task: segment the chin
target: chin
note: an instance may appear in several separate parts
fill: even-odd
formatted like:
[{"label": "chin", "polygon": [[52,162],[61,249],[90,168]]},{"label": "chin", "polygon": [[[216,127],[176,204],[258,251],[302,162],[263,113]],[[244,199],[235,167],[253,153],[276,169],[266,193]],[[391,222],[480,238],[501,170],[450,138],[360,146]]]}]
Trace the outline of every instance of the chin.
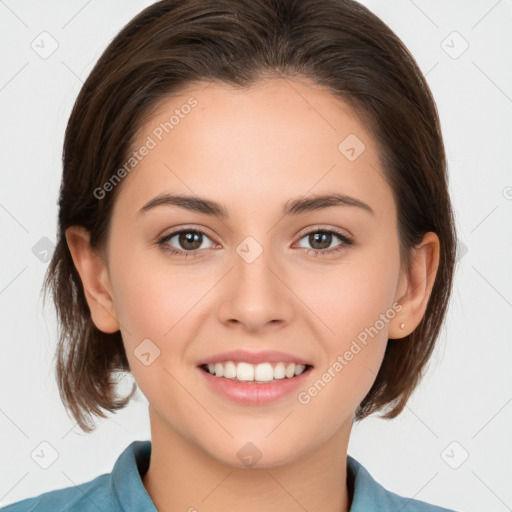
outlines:
[{"label": "chin", "polygon": [[281,437],[271,441],[263,438],[250,441],[245,436],[245,440],[232,440],[228,443],[218,444],[210,449],[205,450],[212,457],[220,462],[229,466],[241,469],[272,469],[292,463],[301,456],[303,450],[299,451],[296,443],[290,442],[286,445],[284,445]]}]

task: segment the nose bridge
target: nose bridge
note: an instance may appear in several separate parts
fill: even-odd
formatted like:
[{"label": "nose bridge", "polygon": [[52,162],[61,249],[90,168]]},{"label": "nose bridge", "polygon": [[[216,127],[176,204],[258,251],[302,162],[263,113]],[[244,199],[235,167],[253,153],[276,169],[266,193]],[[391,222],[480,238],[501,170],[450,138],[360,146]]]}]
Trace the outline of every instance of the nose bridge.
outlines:
[{"label": "nose bridge", "polygon": [[[261,243],[252,236],[248,236],[236,247],[233,259],[233,268],[229,281],[228,288],[222,298],[219,313],[222,321],[238,321],[251,330],[257,329],[273,321],[289,321],[291,312],[290,295],[282,281],[278,278],[280,265],[270,245],[266,246]],[[265,244],[269,244],[267,236]]]},{"label": "nose bridge", "polygon": [[264,240],[264,245],[257,240],[252,236],[247,236],[236,248],[236,255],[234,259],[235,271],[235,286],[239,295],[239,299],[251,302],[252,308],[261,309],[268,305],[279,291],[275,289],[277,286],[275,274],[269,269],[278,264],[272,256],[273,252],[268,237]]}]

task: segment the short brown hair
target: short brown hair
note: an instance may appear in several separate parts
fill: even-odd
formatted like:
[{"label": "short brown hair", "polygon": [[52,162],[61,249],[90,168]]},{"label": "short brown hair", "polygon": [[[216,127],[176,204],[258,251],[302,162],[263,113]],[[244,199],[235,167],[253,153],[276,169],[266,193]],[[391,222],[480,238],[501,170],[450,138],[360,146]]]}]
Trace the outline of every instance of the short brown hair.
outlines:
[{"label": "short brown hair", "polygon": [[100,248],[104,243],[119,186],[100,200],[94,193],[126,162],[133,140],[145,116],[162,100],[194,82],[211,81],[247,88],[263,76],[304,76],[325,87],[346,102],[364,119],[379,145],[386,178],[391,187],[397,207],[401,265],[408,269],[412,249],[429,230],[440,238],[440,262],[425,314],[417,328],[404,339],[388,342],[384,359],[373,386],[356,411],[357,421],[386,406],[385,418],[397,417],[420,380],[432,352],[443,321],[451,292],[456,250],[456,236],[447,184],[446,160],[437,109],[425,79],[411,54],[389,27],[365,7],[353,0],[163,0],[144,9],[121,30],[104,52],[83,85],[75,103],[66,130],[63,151],[63,173],[59,202],[57,245],[45,279],[44,290],[51,290],[61,326],[56,356],[56,373],[62,401],[84,431],[94,430],[91,415],[105,417],[103,409],[111,412],[126,406],[136,390],[135,384],[129,395],[120,398],[116,392],[115,374],[130,370],[120,332],[107,335],[94,326],[82,286],[66,242],[65,229],[76,224],[89,229],[92,247]]}]

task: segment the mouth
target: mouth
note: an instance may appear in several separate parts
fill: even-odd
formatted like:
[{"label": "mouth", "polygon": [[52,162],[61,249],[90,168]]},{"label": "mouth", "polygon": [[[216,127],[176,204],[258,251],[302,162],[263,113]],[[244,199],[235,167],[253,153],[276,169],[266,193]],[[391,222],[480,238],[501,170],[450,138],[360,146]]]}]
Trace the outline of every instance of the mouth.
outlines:
[{"label": "mouth", "polygon": [[247,362],[224,361],[214,363],[202,364],[198,367],[203,371],[215,377],[229,380],[233,382],[243,383],[266,384],[293,379],[309,371],[313,366],[309,364],[305,364],[289,362],[264,362],[256,364],[252,364]]},{"label": "mouth", "polygon": [[290,400],[294,392],[309,381],[313,366],[310,361],[297,355],[277,350],[260,350],[256,352],[244,349],[237,349],[211,356],[197,362],[197,368],[207,387],[215,396],[228,401],[246,406],[262,406],[285,400]]},{"label": "mouth", "polygon": [[242,361],[237,362],[231,361],[202,364],[197,369],[203,377],[206,385],[217,397],[245,406],[263,406],[284,400],[291,400],[294,394],[301,386],[305,386],[309,379],[313,366],[308,364],[300,364],[279,362],[275,363],[265,362],[256,364],[252,364]]}]

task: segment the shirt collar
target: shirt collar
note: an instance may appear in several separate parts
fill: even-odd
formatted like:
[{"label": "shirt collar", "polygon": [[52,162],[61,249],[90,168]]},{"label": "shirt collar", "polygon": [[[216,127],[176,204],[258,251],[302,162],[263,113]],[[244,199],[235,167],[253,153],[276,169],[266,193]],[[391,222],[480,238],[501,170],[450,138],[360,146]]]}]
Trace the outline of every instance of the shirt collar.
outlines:
[{"label": "shirt collar", "polygon": [[396,498],[401,499],[399,496],[387,490],[373,478],[366,468],[354,458],[349,455],[347,457],[347,476],[348,482],[353,494],[351,507],[349,512],[364,512],[371,511],[388,512],[401,509],[403,505],[398,508]]},{"label": "shirt collar", "polygon": [[133,441],[122,453],[117,460],[113,468],[111,475],[111,488],[113,493],[119,502],[123,511],[126,512],[138,511],[143,512],[158,512],[142,482],[141,475],[145,474],[149,466],[151,451],[151,441]]},{"label": "shirt collar", "polygon": [[[111,487],[124,512],[158,512],[142,482],[141,475],[145,474],[149,466],[151,451],[151,441],[133,441],[121,454],[115,464],[111,474]],[[388,510],[388,505],[392,504],[390,498],[393,494],[384,489],[356,459],[347,455],[347,477],[349,489],[353,495],[351,507],[349,512],[367,512],[373,510],[378,510],[384,512]]]}]

